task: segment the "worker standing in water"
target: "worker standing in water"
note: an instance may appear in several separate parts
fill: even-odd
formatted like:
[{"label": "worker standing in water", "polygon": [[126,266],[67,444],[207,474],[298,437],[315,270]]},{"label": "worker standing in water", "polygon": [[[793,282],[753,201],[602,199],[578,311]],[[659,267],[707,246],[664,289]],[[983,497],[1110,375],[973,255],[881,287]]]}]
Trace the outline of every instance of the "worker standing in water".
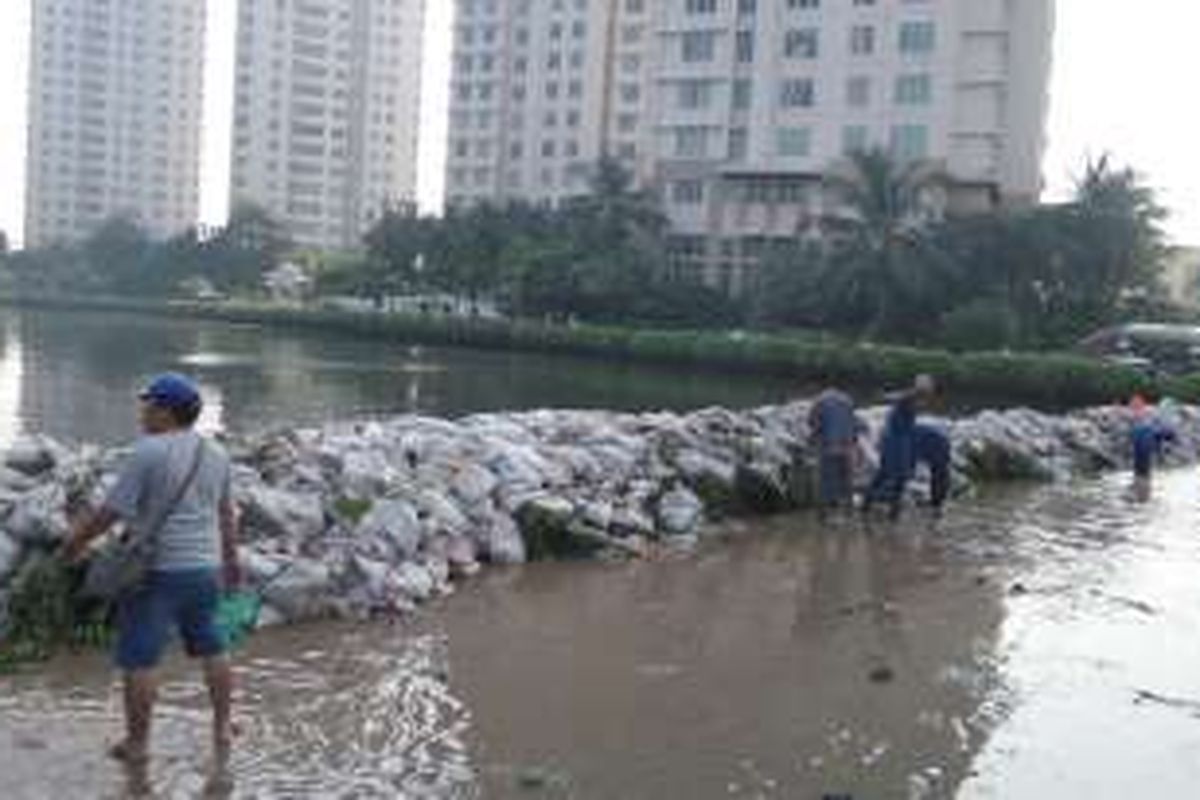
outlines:
[{"label": "worker standing in water", "polygon": [[[1147,484],[1151,481],[1155,467],[1162,458],[1165,446],[1175,441],[1177,437],[1173,428],[1166,419],[1163,413],[1156,412],[1141,395],[1135,395],[1130,403],[1133,419],[1130,436],[1132,461],[1135,480]],[[1160,406],[1159,412],[1168,412],[1172,405],[1171,401],[1165,400]]]},{"label": "worker standing in water", "polygon": [[931,375],[920,375],[915,380],[912,387],[894,396],[887,417],[880,443],[880,463],[864,499],[863,512],[869,514],[875,502],[888,503],[890,519],[895,520],[901,515],[904,490],[912,475],[916,459],[916,432],[918,412],[931,401],[936,392],[936,384]]},{"label": "worker standing in water", "polygon": [[854,492],[854,473],[858,456],[859,438],[865,427],[856,414],[854,403],[850,396],[838,389],[828,388],[820,394],[811,407],[808,420],[810,433],[817,450],[817,475],[819,514],[824,520],[830,510],[851,506]]}]

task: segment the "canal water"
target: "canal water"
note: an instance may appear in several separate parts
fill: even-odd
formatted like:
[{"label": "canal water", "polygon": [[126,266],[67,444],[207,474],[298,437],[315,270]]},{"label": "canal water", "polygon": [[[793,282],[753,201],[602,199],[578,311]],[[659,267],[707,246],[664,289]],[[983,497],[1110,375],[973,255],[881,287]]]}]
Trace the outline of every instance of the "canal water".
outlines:
[{"label": "canal water", "polygon": [[334,334],[285,332],[258,326],[160,317],[0,308],[0,443],[24,431],[42,432],[63,440],[116,443],[134,434],[133,395],[149,376],[165,370],[187,371],[201,381],[208,404],[205,426],[239,431],[344,418],[416,412],[447,417],[477,412],[536,408],[689,409],[710,405],[745,407],[780,402],[812,389],[782,377],[738,375],[735,380],[718,374],[568,357],[423,347]]},{"label": "canal water", "polygon": [[[120,723],[117,685],[103,655],[84,652],[0,681],[0,797],[7,798],[570,798],[632,800],[667,798],[851,798],[858,800],[1192,797],[1200,776],[1200,474],[1186,471],[1162,475],[1147,497],[1121,478],[997,491],[958,505],[938,525],[916,515],[893,527],[843,520],[822,528],[806,515],[728,526],[693,554],[628,564],[544,564],[490,571],[407,621],[358,625],[322,624],[262,632],[238,656],[242,737],[228,770],[208,762],[204,692],[188,665],[176,659],[166,667],[151,767],[146,774],[128,774],[103,757]],[[178,321],[5,311],[0,320],[0,435],[43,430],[66,439],[119,441],[133,431],[128,397],[145,376],[165,368],[194,370],[215,400],[209,425],[245,429],[268,423],[414,410],[447,414],[538,405],[686,408],[713,403],[745,405],[782,399],[792,390],[786,383],[655,371],[589,362],[421,349]]]}]

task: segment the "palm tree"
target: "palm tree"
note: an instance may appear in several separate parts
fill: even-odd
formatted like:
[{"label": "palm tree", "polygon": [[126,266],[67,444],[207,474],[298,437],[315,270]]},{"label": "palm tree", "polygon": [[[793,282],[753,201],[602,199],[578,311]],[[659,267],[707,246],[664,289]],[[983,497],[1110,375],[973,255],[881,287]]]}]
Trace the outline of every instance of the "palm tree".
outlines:
[{"label": "palm tree", "polygon": [[1106,156],[1086,164],[1084,173],[1076,182],[1074,199],[1066,206],[1067,225],[1078,245],[1071,269],[1071,284],[1080,307],[1076,310],[1090,317],[1093,324],[1105,322],[1127,292],[1135,290],[1148,294],[1156,293],[1166,250],[1161,224],[1168,214],[1157,202],[1153,190],[1141,183],[1137,174],[1130,168],[1114,169]]},{"label": "palm tree", "polygon": [[897,163],[886,151],[857,152],[827,175],[826,187],[836,207],[823,221],[826,256],[817,287],[835,323],[853,326],[868,336],[892,333],[907,334],[918,332],[928,319],[927,310],[939,296],[944,297],[954,276],[952,261],[938,248],[933,232],[938,215],[932,203],[948,182],[944,175],[926,162]]}]

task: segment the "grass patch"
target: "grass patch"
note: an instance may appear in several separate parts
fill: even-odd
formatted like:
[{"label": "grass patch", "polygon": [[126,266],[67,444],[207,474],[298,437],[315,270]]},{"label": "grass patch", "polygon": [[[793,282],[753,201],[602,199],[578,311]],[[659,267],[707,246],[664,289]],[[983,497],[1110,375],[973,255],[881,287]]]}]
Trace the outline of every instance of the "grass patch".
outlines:
[{"label": "grass patch", "polygon": [[45,660],[64,649],[78,649],[82,647],[106,647],[111,643],[113,635],[110,610],[106,603],[83,603],[75,596],[82,576],[80,567],[70,566],[52,555],[39,553],[28,558],[11,581],[5,637],[0,644],[0,671],[11,671],[23,664]]},{"label": "grass patch", "polygon": [[332,506],[336,514],[348,523],[356,526],[373,509],[373,502],[369,499],[361,499],[346,497],[339,497]]}]

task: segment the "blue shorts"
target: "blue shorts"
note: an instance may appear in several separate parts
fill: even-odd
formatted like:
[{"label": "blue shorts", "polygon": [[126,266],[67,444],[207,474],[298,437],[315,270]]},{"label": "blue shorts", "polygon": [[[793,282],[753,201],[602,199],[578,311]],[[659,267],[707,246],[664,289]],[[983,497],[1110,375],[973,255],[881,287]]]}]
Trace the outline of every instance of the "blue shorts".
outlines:
[{"label": "blue shorts", "polygon": [[149,573],[145,585],[121,600],[118,609],[118,637],[115,656],[117,666],[124,671],[150,669],[157,665],[171,637],[172,629],[177,630],[188,654],[193,657],[212,657],[224,653],[225,646],[215,621],[220,592],[217,571],[211,568],[183,571],[157,571]]}]

